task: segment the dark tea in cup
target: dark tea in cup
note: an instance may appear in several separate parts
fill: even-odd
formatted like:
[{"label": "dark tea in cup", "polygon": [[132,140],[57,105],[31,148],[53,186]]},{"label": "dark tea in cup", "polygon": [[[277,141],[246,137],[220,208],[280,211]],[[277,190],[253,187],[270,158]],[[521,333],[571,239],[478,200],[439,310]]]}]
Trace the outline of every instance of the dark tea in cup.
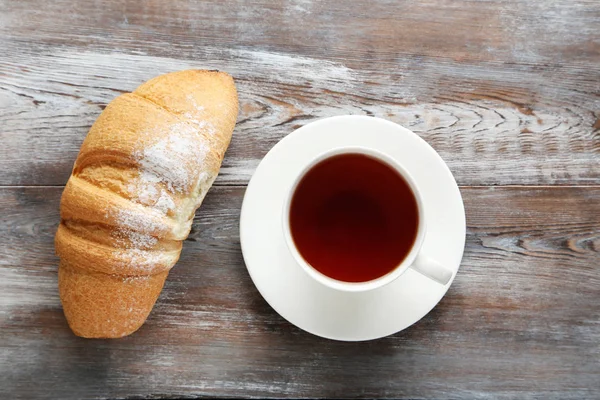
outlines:
[{"label": "dark tea in cup", "polygon": [[388,274],[401,265],[414,246],[419,230],[419,206],[410,185],[398,171],[383,161],[365,154],[357,153],[345,153],[329,157],[312,166],[300,179],[292,195],[289,210],[289,228],[294,245],[303,259],[313,268],[322,274],[334,280],[356,283],[372,281]]}]

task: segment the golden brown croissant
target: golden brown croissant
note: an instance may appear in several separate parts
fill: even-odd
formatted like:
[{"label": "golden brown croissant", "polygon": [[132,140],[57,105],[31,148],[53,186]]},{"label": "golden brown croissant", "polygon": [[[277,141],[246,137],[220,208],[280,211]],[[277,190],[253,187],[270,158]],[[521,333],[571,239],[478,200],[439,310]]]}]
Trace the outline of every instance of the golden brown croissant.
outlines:
[{"label": "golden brown croissant", "polygon": [[187,70],[159,76],[143,84],[133,92],[120,95],[109,104],[93,125],[84,141],[61,199],[61,221],[55,239],[56,252],[60,258],[59,275],[59,292],[67,322],[76,335],[92,338],[117,338],[133,333],[144,323],[161,291],[169,271],[178,260],[183,241],[189,233],[194,215],[216,177],[232,134],[238,111],[237,93],[232,78],[227,74],[215,71]]}]

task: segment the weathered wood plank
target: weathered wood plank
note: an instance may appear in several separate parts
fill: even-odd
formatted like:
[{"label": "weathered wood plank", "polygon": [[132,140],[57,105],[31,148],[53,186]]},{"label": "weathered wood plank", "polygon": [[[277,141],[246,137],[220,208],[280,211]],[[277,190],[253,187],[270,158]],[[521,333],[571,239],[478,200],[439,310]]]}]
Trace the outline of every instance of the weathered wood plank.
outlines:
[{"label": "weathered wood plank", "polygon": [[[600,3],[594,0],[441,1],[357,1],[350,6],[307,0],[205,2],[109,0],[103,2],[0,0],[0,185],[64,185],[84,134],[105,105],[115,96],[160,73],[185,68],[219,68],[234,74],[242,100],[239,122],[219,180],[199,212],[181,258],[146,325],[133,336],[117,341],[86,341],[71,335],[58,301],[53,237],[58,221],[59,187],[0,187],[0,393],[4,397],[72,398],[185,396],[471,398],[594,398],[600,396],[600,185]],[[445,299],[427,317],[403,333],[369,343],[337,343],[308,335],[285,322],[260,297],[246,273],[239,247],[238,222],[243,186],[261,158],[276,142],[297,127],[318,118],[347,113],[381,116],[405,125],[427,140],[445,159],[461,185],[484,185],[462,188],[468,219],[467,245],[461,271]],[[576,187],[483,187],[486,185],[589,185]]]},{"label": "weathered wood plank", "polygon": [[[593,1],[558,1],[551,4],[530,0],[507,4],[502,2],[440,1],[420,2],[418,7],[408,3],[368,2],[351,8],[319,2],[263,2],[237,3],[203,2],[193,5],[183,1],[146,3],[109,1],[100,3],[60,0],[35,13],[34,1],[4,2],[0,30],[0,185],[57,185],[65,183],[84,135],[105,104],[121,93],[158,74],[184,68],[220,68],[232,73],[237,80],[241,101],[239,123],[217,184],[245,184],[261,158],[276,142],[297,127],[318,118],[341,114],[365,114],[383,117],[409,127],[423,137],[444,157],[461,185],[546,184],[600,184],[600,27],[600,3]],[[361,6],[370,9],[372,18],[356,12]],[[303,23],[294,22],[303,15]]]},{"label": "weathered wood plank", "polygon": [[354,1],[351,7],[343,7],[336,3],[307,0],[233,0],[226,3],[216,0],[197,2],[174,0],[168,3],[152,0],[141,3],[134,0],[108,0],[100,2],[79,2],[75,0],[56,0],[39,11],[39,0],[3,1],[1,3],[3,12],[0,26],[6,37],[23,40],[99,49],[128,48],[132,50],[152,49],[157,55],[170,57],[191,51],[191,47],[218,46],[225,49],[234,47],[268,48],[276,52],[293,52],[346,58],[350,63],[371,64],[376,62],[395,60],[398,55],[409,54],[476,62],[499,60],[534,64],[553,63],[595,63],[598,56],[598,22],[600,7],[595,0],[558,0],[550,3],[538,0],[518,0],[511,2],[476,0],[424,0],[416,4],[408,0],[392,1]]},{"label": "weathered wood plank", "polygon": [[62,188],[0,188],[0,391],[25,398],[74,398],[173,395],[361,397],[440,398],[592,398],[600,394],[600,302],[600,187],[485,187],[461,188],[467,213],[467,244],[461,270],[447,296],[427,317],[403,333],[369,343],[340,343],[316,338],[288,324],[265,303],[255,289],[245,269],[239,248],[238,221],[244,187],[213,187],[196,218],[193,231],[148,322],[134,336],[114,341],[88,341],[72,336],[61,312],[56,286],[56,258],[53,254],[53,235],[58,222],[58,204]]}]

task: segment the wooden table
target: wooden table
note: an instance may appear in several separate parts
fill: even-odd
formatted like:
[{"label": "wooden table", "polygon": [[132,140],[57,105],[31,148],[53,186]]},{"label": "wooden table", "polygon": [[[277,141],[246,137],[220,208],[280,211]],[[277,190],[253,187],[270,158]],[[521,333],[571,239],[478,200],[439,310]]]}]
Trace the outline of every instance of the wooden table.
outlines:
[{"label": "wooden table", "polygon": [[[596,0],[446,1],[442,0],[327,2],[304,0],[274,1],[82,1],[0,0],[0,390],[1,398],[150,398],[188,396],[471,398],[512,398],[579,399],[600,397],[600,3]],[[447,162],[460,186],[467,213],[467,242],[461,269],[446,297],[429,315],[405,331],[383,339],[361,343],[336,342],[312,336],[287,323],[266,304],[250,280],[240,253],[238,218],[245,187],[259,161],[276,142],[301,125],[325,116],[361,113],[385,118],[410,128],[432,145]],[[106,104],[117,95],[160,73],[187,68],[219,68],[235,76],[242,104],[237,127],[218,180],[197,215],[192,232],[147,323],[135,335],[119,340],[85,340],[74,336],[66,325],[57,293],[57,261],[53,248],[61,192],[86,132]]]}]

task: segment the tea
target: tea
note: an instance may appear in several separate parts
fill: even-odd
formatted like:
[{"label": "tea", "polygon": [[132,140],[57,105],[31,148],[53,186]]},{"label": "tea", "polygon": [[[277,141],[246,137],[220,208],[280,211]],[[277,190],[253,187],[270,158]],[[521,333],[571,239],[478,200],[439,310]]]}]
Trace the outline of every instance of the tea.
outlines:
[{"label": "tea", "polygon": [[401,264],[415,243],[419,221],[418,204],[410,186],[398,172],[387,164],[373,157],[356,153],[350,153],[331,157],[315,165],[301,179],[296,188],[291,201],[289,218],[291,235],[298,252],[316,270],[333,279],[348,282],[364,282],[376,279],[392,271]]}]

